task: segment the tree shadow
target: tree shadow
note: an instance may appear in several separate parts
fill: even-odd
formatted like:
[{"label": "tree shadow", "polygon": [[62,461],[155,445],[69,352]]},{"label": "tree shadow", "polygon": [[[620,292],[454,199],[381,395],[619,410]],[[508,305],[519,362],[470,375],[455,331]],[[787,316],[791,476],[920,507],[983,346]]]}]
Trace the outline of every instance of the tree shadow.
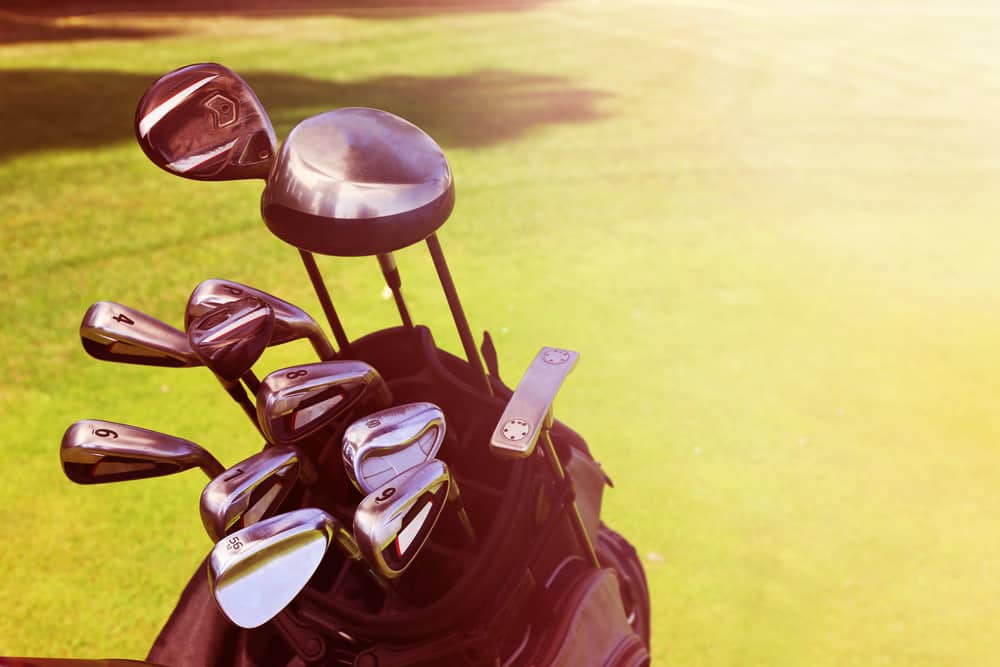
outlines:
[{"label": "tree shadow", "polygon": [[[544,4],[550,0],[286,0],[278,4],[271,0],[148,0],[138,3],[133,0],[6,0],[0,7],[0,44],[9,43],[69,41],[92,39],[139,39],[173,34],[176,30],[155,25],[155,16],[207,16],[220,15],[262,19],[311,15],[342,15],[372,19],[395,19],[452,13],[524,11]],[[118,21],[104,25],[95,17],[108,14],[141,16],[147,25],[125,25]],[[84,23],[65,21],[70,17],[93,17]]]},{"label": "tree shadow", "polygon": [[[240,72],[258,95],[272,119],[280,141],[296,123],[312,115],[340,107],[359,106],[382,108],[415,123],[445,148],[485,146],[513,140],[543,125],[591,122],[605,116],[597,106],[609,93],[574,86],[564,77],[500,70],[486,70],[444,77],[389,76],[357,81],[340,82],[275,72]],[[89,149],[134,140],[133,127],[135,109],[142,94],[159,76],[103,71],[29,69],[25,70],[0,70],[0,85],[5,102],[0,108],[0,159],[51,149]]]}]

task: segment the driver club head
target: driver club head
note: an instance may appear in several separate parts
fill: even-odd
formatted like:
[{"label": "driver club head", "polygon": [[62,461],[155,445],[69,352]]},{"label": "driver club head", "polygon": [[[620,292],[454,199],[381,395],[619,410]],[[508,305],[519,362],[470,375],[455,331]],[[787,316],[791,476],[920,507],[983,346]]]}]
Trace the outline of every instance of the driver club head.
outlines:
[{"label": "driver club head", "polygon": [[346,429],[343,439],[342,454],[348,477],[360,492],[367,494],[404,472],[436,456],[445,437],[446,426],[443,411],[437,406],[428,402],[417,402],[390,407],[357,420]]},{"label": "driver club head", "polygon": [[331,542],[350,539],[350,534],[337,519],[320,509],[304,508],[273,516],[239,530],[219,540],[209,555],[208,564],[209,583],[215,600],[222,612],[235,624],[244,628],[258,627],[272,618],[288,605],[306,585],[323,560]]},{"label": "driver club head", "polygon": [[359,256],[389,253],[427,238],[449,218],[455,198],[451,169],[439,145],[418,127],[391,113],[370,108],[341,108],[308,118],[292,129],[281,147],[262,196],[261,211],[268,228],[282,240],[302,250],[337,256]]},{"label": "driver club head", "polygon": [[435,459],[418,465],[374,490],[358,504],[353,523],[354,534],[362,554],[376,573],[388,579],[395,579],[402,575],[419,553],[441,515],[449,499],[450,474],[446,465]]},{"label": "driver club head", "polygon": [[327,360],[332,359],[335,353],[332,347],[316,321],[302,309],[273,295],[234,281],[215,279],[210,279],[202,282],[194,289],[188,300],[185,312],[185,327],[189,326],[191,322],[217,307],[248,296],[257,298],[264,302],[273,310],[275,322],[270,344],[277,345],[303,338],[309,339],[320,358]]},{"label": "driver club head", "polygon": [[210,479],[222,473],[225,469],[208,451],[190,441],[139,427],[109,421],[88,419],[75,422],[65,431],[60,448],[60,458],[64,472],[70,480],[79,484],[107,483],[169,475],[195,467],[201,468]]},{"label": "driver club head", "polygon": [[199,63],[180,68],[161,77],[148,88],[139,102],[134,121],[136,138],[148,158],[159,167],[173,174],[196,180],[219,181],[266,178],[274,161],[277,141],[271,122],[259,99],[247,83],[232,70],[216,63]]},{"label": "driver club head", "polygon": [[268,441],[277,444],[289,444],[301,440],[325,427],[351,423],[360,415],[387,407],[392,401],[391,392],[383,379],[373,367],[361,361],[346,360],[321,362],[290,367],[273,372],[265,377],[257,394],[257,414],[261,429]]},{"label": "driver club head", "polygon": [[202,522],[212,541],[218,541],[231,532],[253,524],[274,514],[299,479],[303,462],[299,451],[293,446],[277,446],[268,448],[234,465],[208,483],[201,494],[200,511]]},{"label": "driver club head", "polygon": [[188,338],[192,351],[201,362],[222,379],[233,382],[245,374],[260,357],[270,342],[275,320],[274,311],[263,301],[251,296],[220,305],[191,322],[188,328]]},{"label": "driver club head", "polygon": [[186,334],[142,312],[115,302],[103,301],[92,304],[86,312],[80,326],[80,336],[85,351],[95,358],[108,361],[153,366],[178,367],[190,367],[203,365],[193,353]]}]

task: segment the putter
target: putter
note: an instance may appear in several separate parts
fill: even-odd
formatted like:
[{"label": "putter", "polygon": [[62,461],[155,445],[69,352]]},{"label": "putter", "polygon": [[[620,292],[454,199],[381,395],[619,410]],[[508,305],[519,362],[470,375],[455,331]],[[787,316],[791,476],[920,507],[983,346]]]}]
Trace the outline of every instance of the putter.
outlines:
[{"label": "putter", "polygon": [[206,450],[190,441],[143,428],[102,420],[82,420],[71,425],[63,435],[60,450],[60,458],[64,472],[70,480],[79,484],[107,483],[155,477],[172,474],[196,467],[200,468],[211,479],[225,471],[222,465]]},{"label": "putter", "polygon": [[[227,534],[255,523],[274,514],[298,480],[303,469],[301,453],[295,447],[282,446],[268,448],[236,464],[210,481],[201,494],[200,505],[201,519],[207,533],[214,542],[221,540]],[[314,480],[314,475],[302,475]]]},{"label": "putter", "polygon": [[420,552],[447,503],[452,500],[458,505],[459,517],[471,540],[475,540],[475,534],[446,465],[437,459],[420,464],[373,491],[358,504],[353,524],[355,538],[363,555],[376,573],[390,580],[401,576]]},{"label": "putter", "polygon": [[444,438],[446,429],[444,416],[439,407],[431,403],[419,402],[390,407],[356,421],[345,430],[342,451],[344,465],[349,478],[358,490],[366,495],[409,469],[436,457]]},{"label": "putter", "polygon": [[297,442],[328,426],[336,427],[354,420],[360,414],[384,408],[392,402],[391,392],[383,379],[373,367],[361,361],[329,361],[291,367],[273,372],[264,378],[257,396],[257,415],[262,431],[269,442],[281,445]]},{"label": "putter", "polygon": [[332,360],[336,353],[316,321],[302,309],[277,297],[257,289],[233,281],[210,279],[200,283],[190,295],[185,312],[185,327],[189,326],[192,321],[204,315],[214,308],[248,296],[257,298],[265,303],[273,310],[275,321],[270,344],[277,345],[303,338],[308,339],[321,360]]}]

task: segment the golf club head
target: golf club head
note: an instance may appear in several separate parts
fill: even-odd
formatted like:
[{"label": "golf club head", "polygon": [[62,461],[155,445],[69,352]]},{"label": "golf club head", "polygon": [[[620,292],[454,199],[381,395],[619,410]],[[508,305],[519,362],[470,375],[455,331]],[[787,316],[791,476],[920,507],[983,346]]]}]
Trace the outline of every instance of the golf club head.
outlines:
[{"label": "golf club head", "polygon": [[241,529],[217,542],[208,559],[209,583],[218,606],[233,623],[244,628],[258,627],[272,618],[288,605],[305,586],[323,560],[331,541],[349,538],[349,533],[334,517],[317,508],[305,508],[277,515]]},{"label": "golf club head", "polygon": [[357,507],[353,524],[354,535],[360,550],[375,572],[389,580],[401,576],[419,553],[437,522],[449,499],[450,474],[446,465],[435,459],[418,465],[371,492]]},{"label": "golf club head", "polygon": [[193,354],[219,377],[229,381],[235,381],[247,372],[259,358],[270,342],[275,319],[273,310],[263,301],[254,297],[245,297],[220,305],[191,322],[188,328],[188,338]]},{"label": "golf club head", "polygon": [[65,474],[70,480],[79,484],[107,483],[169,475],[195,467],[201,468],[211,479],[222,473],[225,469],[209,452],[193,442],[154,431],[124,424],[100,420],[82,420],[71,425],[63,435],[60,450],[60,457]]},{"label": "golf club head", "polygon": [[346,429],[343,439],[342,454],[347,475],[358,490],[366,494],[381,486],[402,473],[436,456],[444,439],[446,428],[444,414],[438,406],[427,402],[418,402],[391,407],[355,421]]},{"label": "golf club head", "polygon": [[200,505],[201,518],[206,531],[213,541],[217,541],[233,531],[253,524],[274,514],[298,480],[302,458],[296,448],[289,446],[268,448],[236,464],[208,483],[201,494]]},{"label": "golf club head", "polygon": [[262,197],[262,216],[269,229],[282,240],[303,250],[337,256],[359,256],[388,253],[425,239],[446,221],[454,206],[454,186],[450,168],[441,148],[420,128],[388,112],[367,108],[343,108],[310,117],[293,128],[281,147]]},{"label": "golf club head", "polygon": [[271,122],[260,101],[246,82],[230,69],[215,63],[201,63],[180,68],[161,77],[146,90],[137,107],[135,118],[135,133],[140,146],[152,162],[166,171],[189,179],[219,181],[266,178],[274,160],[277,142]]},{"label": "golf club head", "polygon": [[201,362],[194,354],[184,333],[142,312],[114,302],[103,301],[95,303],[87,310],[80,326],[80,336],[85,351],[96,359],[125,363],[154,366],[179,367],[201,366]]},{"label": "golf club head", "polygon": [[274,312],[275,323],[271,338],[270,345],[277,345],[302,338],[308,338],[319,356],[324,359],[331,359],[335,352],[316,321],[302,309],[273,295],[234,281],[215,279],[208,279],[199,284],[189,297],[185,313],[185,327],[189,326],[191,322],[217,307],[248,296],[255,297],[266,303]]},{"label": "golf club head", "polygon": [[328,361],[290,367],[276,371],[265,377],[257,394],[257,407],[258,421],[267,440],[276,444],[290,444],[306,437],[325,427],[350,423],[362,414],[387,407],[392,401],[391,392],[379,373],[369,364],[359,361]]}]

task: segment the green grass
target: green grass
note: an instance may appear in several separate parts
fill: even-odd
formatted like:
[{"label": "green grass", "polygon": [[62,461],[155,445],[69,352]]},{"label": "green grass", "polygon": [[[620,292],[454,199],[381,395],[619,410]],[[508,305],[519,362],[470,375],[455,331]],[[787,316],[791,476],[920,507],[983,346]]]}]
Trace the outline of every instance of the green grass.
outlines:
[{"label": "green grass", "polygon": [[[90,302],[116,299],[178,325],[188,292],[204,277],[227,277],[255,285],[320,312],[293,250],[269,235],[258,216],[259,183],[187,183],[151,167],[131,137],[132,113],[145,87],[161,73],[190,62],[218,60],[244,75],[270,110],[280,137],[305,116],[339,106],[376,106],[410,118],[442,143],[455,173],[459,203],[440,235],[473,327],[494,333],[504,378],[513,384],[541,344],[580,350],[583,359],[557,401],[557,415],[582,433],[617,485],[605,495],[604,518],[637,545],[652,587],[654,665],[992,665],[1000,632],[1000,511],[997,398],[1000,268],[998,242],[1000,15],[986,3],[954,9],[933,2],[869,4],[772,0],[747,10],[706,2],[555,2],[517,11],[351,12],[245,16],[93,16],[40,26],[62,40],[0,43],[0,313],[0,421],[5,433],[0,519],[5,535],[0,555],[0,655],[142,658],[209,545],[197,518],[198,474],[86,489],[63,479],[55,450],[68,423],[90,417],[128,422],[194,439],[231,464],[259,446],[254,433],[205,371],[114,366],[93,361],[80,348],[75,329]],[[348,333],[353,336],[396,323],[373,259],[320,259]],[[425,251],[417,247],[397,253],[411,310],[448,350],[461,350]],[[262,366],[271,369],[309,358],[307,345],[269,351]]]}]

